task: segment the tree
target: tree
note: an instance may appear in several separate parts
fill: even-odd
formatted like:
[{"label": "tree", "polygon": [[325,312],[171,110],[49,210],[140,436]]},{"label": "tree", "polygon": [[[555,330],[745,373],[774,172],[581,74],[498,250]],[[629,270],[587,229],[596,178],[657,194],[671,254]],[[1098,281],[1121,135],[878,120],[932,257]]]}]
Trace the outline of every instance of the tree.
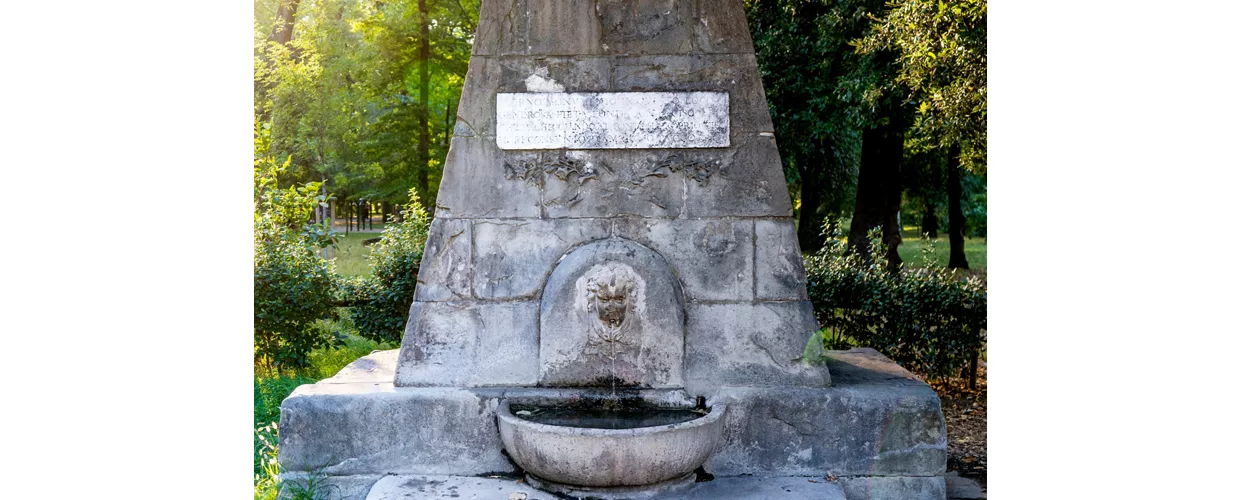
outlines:
[{"label": "tree", "polygon": [[964,252],[965,219],[961,205],[963,196],[959,168],[978,173],[984,172],[986,165],[986,0],[897,0],[884,17],[875,20],[875,27],[858,45],[861,52],[896,51],[900,64],[894,80],[909,89],[908,101],[917,110],[913,128],[927,149],[945,149],[952,164],[948,168],[948,204],[951,250],[949,267],[968,268]]},{"label": "tree", "polygon": [[851,204],[852,188],[856,180],[861,135],[846,107],[837,96],[839,81],[849,72],[857,57],[848,42],[860,35],[866,18],[857,14],[857,7],[866,2],[848,1],[832,4],[799,0],[746,0],[746,12],[786,174],[793,192],[799,194],[798,239],[803,252],[813,253],[823,245],[821,230],[825,219],[839,219]]},{"label": "tree", "polygon": [[798,238],[804,252],[815,252],[823,243],[821,232],[823,219],[839,219],[851,207],[853,215],[849,241],[854,243],[862,256],[867,254],[865,233],[871,228],[883,226],[890,262],[898,263],[900,186],[899,170],[904,131],[909,125],[900,87],[888,84],[894,77],[896,59],[890,53],[858,53],[854,42],[865,35],[875,14],[884,8],[883,0],[842,0],[834,3],[805,0],[750,0],[746,3],[750,26],[786,172],[793,191],[799,191]]},{"label": "tree", "polygon": [[344,201],[364,198],[387,208],[404,199],[410,188],[416,188],[422,198],[433,203],[447,150],[477,20],[477,0],[401,0],[378,2],[351,0],[298,0],[295,26],[285,43],[269,42],[267,36],[285,25],[277,20],[279,8],[291,0],[262,0],[256,3],[255,111],[259,121],[270,124],[273,151],[293,159],[282,183],[323,182],[340,197],[338,206],[350,206]]}]

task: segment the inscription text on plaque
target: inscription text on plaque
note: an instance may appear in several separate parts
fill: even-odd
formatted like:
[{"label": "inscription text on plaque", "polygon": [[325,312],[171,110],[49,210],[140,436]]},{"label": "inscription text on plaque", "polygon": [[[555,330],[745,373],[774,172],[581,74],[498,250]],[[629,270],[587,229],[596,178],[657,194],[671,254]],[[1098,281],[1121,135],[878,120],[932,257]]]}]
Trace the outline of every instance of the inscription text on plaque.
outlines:
[{"label": "inscription text on plaque", "polygon": [[723,92],[612,92],[608,93],[498,93],[496,108],[496,141],[499,148],[507,150],[558,149],[705,148],[728,147],[730,130],[728,93]]}]

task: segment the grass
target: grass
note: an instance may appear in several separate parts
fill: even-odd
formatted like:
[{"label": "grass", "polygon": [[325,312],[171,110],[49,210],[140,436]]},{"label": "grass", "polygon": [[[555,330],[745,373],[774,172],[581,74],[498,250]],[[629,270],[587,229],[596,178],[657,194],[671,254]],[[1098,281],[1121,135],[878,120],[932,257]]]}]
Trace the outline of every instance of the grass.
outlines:
[{"label": "grass", "polygon": [[338,273],[347,277],[371,275],[371,265],[367,258],[371,248],[362,244],[364,240],[381,237],[381,233],[350,233],[346,235],[342,234],[337,246],[336,255],[334,261]]},{"label": "grass", "polygon": [[[899,255],[908,267],[924,267],[921,254],[922,249],[928,247],[929,243],[919,236],[905,234],[902,244],[898,248]],[[970,269],[986,269],[986,238],[965,238],[965,253]],[[939,239],[934,240],[934,260],[944,267],[948,264],[950,252],[950,245],[945,236],[941,234]]]},{"label": "grass", "polygon": [[[349,363],[376,350],[394,349],[392,344],[380,343],[357,336],[350,322],[346,320],[321,321],[315,326],[329,331],[333,330],[345,335],[342,345],[312,350],[309,356],[309,367],[280,373],[270,373],[256,362],[254,382],[254,453],[255,499],[275,499],[280,487],[276,477],[279,471],[277,467],[279,404],[300,385],[312,383],[333,376]],[[314,489],[314,480],[297,487]],[[297,491],[289,491],[295,498]]]}]

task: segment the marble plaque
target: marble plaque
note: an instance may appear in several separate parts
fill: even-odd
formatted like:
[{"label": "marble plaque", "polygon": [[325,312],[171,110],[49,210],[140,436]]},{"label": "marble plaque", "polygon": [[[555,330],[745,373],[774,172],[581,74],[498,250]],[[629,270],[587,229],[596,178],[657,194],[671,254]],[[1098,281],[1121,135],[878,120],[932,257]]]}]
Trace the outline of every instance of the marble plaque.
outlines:
[{"label": "marble plaque", "polygon": [[729,147],[729,95],[725,92],[611,92],[607,93],[498,93],[496,108],[496,141],[499,148],[507,150],[572,149],[705,148]]}]

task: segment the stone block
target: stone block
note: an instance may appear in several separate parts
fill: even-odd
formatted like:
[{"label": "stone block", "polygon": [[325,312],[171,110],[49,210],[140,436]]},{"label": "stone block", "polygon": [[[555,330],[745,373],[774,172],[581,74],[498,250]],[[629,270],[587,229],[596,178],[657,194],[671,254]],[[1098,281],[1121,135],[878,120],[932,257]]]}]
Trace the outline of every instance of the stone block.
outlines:
[{"label": "stone block", "polygon": [[478,137],[455,137],[452,141],[447,157],[442,180],[436,203],[435,218],[514,217],[538,217],[540,196],[539,187],[515,178],[509,179],[505,172],[504,163],[516,163],[536,157],[537,153],[501,151],[496,147],[493,139]]},{"label": "stone block", "polygon": [[756,295],[758,300],[808,300],[804,264],[793,219],[789,219],[755,220],[756,250],[755,262],[756,278]]},{"label": "stone block", "polygon": [[774,137],[746,136],[739,140],[734,153],[724,164],[720,171],[704,183],[692,182],[687,184],[685,211],[688,217],[749,216],[762,217],[792,217],[793,210]]},{"label": "stone block", "polygon": [[[313,491],[324,492],[330,492],[328,497],[334,500],[362,500],[367,498],[368,492],[385,476],[376,474],[364,475],[327,476],[316,474],[313,480],[314,486]],[[279,475],[283,484],[276,500],[297,500],[305,497],[298,494],[303,491],[310,491],[311,474],[304,472],[286,472]]]},{"label": "stone block", "polygon": [[697,49],[703,53],[753,53],[753,47],[742,0],[698,0],[698,8],[694,33],[694,38]]},{"label": "stone block", "polygon": [[831,380],[827,367],[802,358],[808,341],[818,330],[812,314],[812,305],[809,301],[712,304],[691,303],[686,306],[686,388],[692,395],[709,394],[726,386],[771,387],[826,387]]},{"label": "stone block", "polygon": [[611,61],[607,57],[572,57],[504,58],[475,56],[470,59],[469,66],[457,114],[456,136],[482,136],[491,137],[495,135],[496,92],[596,92],[610,90]]},{"label": "stone block", "polygon": [[468,387],[508,385],[533,385],[537,380],[537,365],[532,361],[538,358],[537,324],[538,302],[483,302],[413,302],[401,347],[395,378],[396,386]]},{"label": "stone block", "polygon": [[564,387],[606,386],[613,382],[627,387],[683,388],[685,332],[684,307],[677,278],[663,258],[649,249],[628,240],[610,238],[578,247],[563,258],[549,277],[542,298],[540,313],[539,386]]},{"label": "stone block", "polygon": [[633,240],[657,251],[671,264],[680,278],[687,301],[751,301],[753,297],[753,226],[751,220],[733,219],[670,220],[638,218],[615,219],[615,234]]},{"label": "stone block", "polygon": [[528,32],[527,7],[526,0],[482,0],[481,2],[472,55],[513,55],[526,53],[528,44],[527,30]]},{"label": "stone block", "polygon": [[601,34],[604,51],[609,54],[687,54],[693,51],[692,25],[694,10],[694,0],[597,0],[597,11],[601,25]]},{"label": "stone block", "polygon": [[[746,475],[823,477],[829,473],[852,482],[851,493],[867,492],[877,498],[935,498],[946,467],[946,435],[938,397],[928,385],[870,348],[825,352],[835,385],[826,388],[724,387],[711,394],[706,404],[726,403],[723,444],[705,468],[718,478]],[[468,475],[513,472],[512,464],[503,457],[494,415],[501,400],[544,403],[605,395],[577,389],[495,387],[469,390],[448,388],[404,388],[380,381],[395,361],[390,352],[374,354],[361,359],[329,381],[299,387],[282,405],[280,461],[290,473],[313,471],[331,476],[359,476],[361,481],[374,474],[435,474]],[[690,402],[694,392],[645,390],[636,393],[644,399],[674,405]]]},{"label": "stone block", "polygon": [[558,259],[576,245],[608,237],[610,233],[610,222],[600,219],[533,219],[529,220],[476,220],[473,225],[474,243],[474,290],[477,297],[485,299],[505,300],[527,298],[537,298],[541,295],[544,282]]},{"label": "stone block", "polygon": [[557,500],[560,496],[533,488],[524,481],[505,477],[428,476],[422,475],[394,475],[385,477],[376,483],[364,500],[402,500],[425,499],[473,499],[484,500],[488,499],[503,500],[513,499],[528,500]]},{"label": "stone block", "polygon": [[662,55],[618,57],[613,61],[612,90],[619,91],[725,91],[729,93],[731,128],[733,134],[744,133],[774,132],[755,56],[751,54]]},{"label": "stone block", "polygon": [[473,475],[511,470],[511,465],[500,453],[501,445],[494,417],[495,399],[484,399],[467,390],[443,388],[395,389],[391,384],[315,384],[298,387],[281,405],[279,463],[288,472],[310,472],[330,476],[361,476],[408,473]]},{"label": "stone block", "polygon": [[624,215],[671,218],[679,216],[683,209],[684,176],[657,167],[670,153],[658,150],[602,150],[593,151],[543,152],[543,165],[557,163],[565,167],[545,176],[545,186],[542,202],[546,216],[551,218],[570,217],[611,217]]},{"label": "stone block", "polygon": [[946,467],[946,436],[938,399],[930,387],[898,387],[870,385],[824,389],[770,388],[723,388],[710,400],[725,402],[729,407],[723,445],[712,460],[712,473],[718,475],[761,474],[861,476],[940,476]]},{"label": "stone block", "polygon": [[595,55],[602,54],[601,28],[594,2],[575,0],[571,1],[557,0],[525,0],[527,4],[527,12],[529,25],[527,42],[529,55]]},{"label": "stone block", "polygon": [[[453,498],[502,500],[516,498],[527,500],[553,500],[566,497],[530,487],[524,480],[508,477],[490,477],[394,475],[377,480],[365,500],[391,500]],[[768,477],[747,476],[719,478],[694,484],[684,491],[654,496],[666,500],[759,500],[786,499],[845,500],[845,493],[839,484],[820,479],[801,477]]]},{"label": "stone block", "polygon": [[470,232],[471,222],[467,219],[434,218],[431,223],[425,248],[418,273],[415,300],[422,302],[456,300],[470,297],[470,262],[471,254],[470,245],[471,237]]},{"label": "stone block", "polygon": [[946,496],[946,488],[944,478],[940,476],[908,477],[904,476],[868,476],[866,477],[845,477],[840,479],[846,500],[944,500]]}]

